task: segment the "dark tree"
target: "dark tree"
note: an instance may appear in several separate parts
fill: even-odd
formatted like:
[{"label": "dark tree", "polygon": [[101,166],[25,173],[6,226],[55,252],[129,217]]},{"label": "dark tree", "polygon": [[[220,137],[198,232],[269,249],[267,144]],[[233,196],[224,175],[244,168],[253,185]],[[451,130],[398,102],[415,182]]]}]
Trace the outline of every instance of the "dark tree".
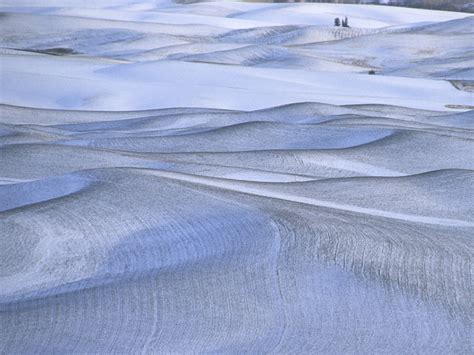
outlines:
[{"label": "dark tree", "polygon": [[339,18],[335,18],[334,21],[334,26],[338,26],[337,27],[341,26],[341,22]]},{"label": "dark tree", "polygon": [[345,19],[342,20],[342,27],[350,27],[348,23],[348,19],[346,16]]}]

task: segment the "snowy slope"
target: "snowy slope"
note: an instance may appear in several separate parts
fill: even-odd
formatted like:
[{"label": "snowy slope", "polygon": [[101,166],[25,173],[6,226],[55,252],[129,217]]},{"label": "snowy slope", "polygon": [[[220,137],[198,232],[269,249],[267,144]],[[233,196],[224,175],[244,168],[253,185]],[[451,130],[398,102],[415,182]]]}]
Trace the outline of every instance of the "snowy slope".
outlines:
[{"label": "snowy slope", "polygon": [[[215,2],[180,5],[167,0],[71,0],[25,1],[0,0],[0,354],[143,353],[180,354],[186,353],[421,354],[470,353],[472,310],[470,299],[474,242],[472,187],[474,183],[474,103],[472,93],[473,18],[461,13],[369,6],[329,4],[274,4]],[[336,16],[348,16],[352,28],[332,27]]]}]

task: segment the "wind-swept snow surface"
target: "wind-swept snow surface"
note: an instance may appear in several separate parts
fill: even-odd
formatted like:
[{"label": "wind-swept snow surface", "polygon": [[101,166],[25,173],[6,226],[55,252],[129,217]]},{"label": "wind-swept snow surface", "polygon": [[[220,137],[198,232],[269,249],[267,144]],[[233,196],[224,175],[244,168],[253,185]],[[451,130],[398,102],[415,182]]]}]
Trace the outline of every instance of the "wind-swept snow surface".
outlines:
[{"label": "wind-swept snow surface", "polygon": [[[324,4],[265,4],[220,2],[179,5],[168,1],[0,0],[1,93],[0,120],[0,354],[45,353],[148,353],[467,354],[472,352],[472,262],[474,255],[474,136],[473,87],[474,19],[466,14],[383,7]],[[332,27],[334,17],[348,16],[352,28]]]}]

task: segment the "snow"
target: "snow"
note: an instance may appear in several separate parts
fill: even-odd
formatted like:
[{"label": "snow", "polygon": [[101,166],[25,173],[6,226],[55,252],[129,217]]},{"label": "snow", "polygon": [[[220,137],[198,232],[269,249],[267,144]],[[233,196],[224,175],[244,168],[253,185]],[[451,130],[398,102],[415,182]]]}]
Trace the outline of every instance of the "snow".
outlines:
[{"label": "snow", "polygon": [[[474,183],[472,67],[473,17],[460,13],[365,5],[281,3],[207,2],[183,5],[166,0],[46,0],[0,0],[0,353],[346,353],[469,353],[471,346],[470,282],[474,252],[472,187]],[[348,16],[351,28],[332,27],[334,18]]]},{"label": "snow", "polygon": [[104,110],[111,108],[115,110],[139,110],[172,107],[211,107],[227,109],[251,110],[298,102],[314,101],[335,104],[358,104],[367,102],[368,95],[374,104],[386,104],[425,109],[442,110],[447,104],[468,105],[473,101],[470,93],[460,92],[449,83],[437,80],[362,75],[349,73],[326,72],[285,69],[258,68],[234,66],[216,66],[211,64],[161,60],[136,64],[108,64],[84,59],[66,60],[62,57],[40,58],[34,68],[30,66],[29,56],[11,56],[3,59],[5,83],[9,86],[2,92],[1,101],[12,105],[48,108],[58,108]]}]

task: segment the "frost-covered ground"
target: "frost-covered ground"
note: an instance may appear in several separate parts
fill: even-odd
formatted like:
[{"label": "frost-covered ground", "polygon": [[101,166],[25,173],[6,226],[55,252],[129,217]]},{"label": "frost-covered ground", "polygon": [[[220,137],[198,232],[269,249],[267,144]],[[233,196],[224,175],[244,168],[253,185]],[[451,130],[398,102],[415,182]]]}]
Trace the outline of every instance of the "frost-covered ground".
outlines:
[{"label": "frost-covered ground", "polygon": [[[0,64],[1,68],[0,159],[0,353],[200,353],[465,354],[472,352],[472,260],[474,256],[474,159],[473,68],[474,18],[462,13],[370,6],[325,4],[266,4],[221,2],[180,5],[168,1],[0,0]],[[334,28],[334,18],[348,16],[351,28]]]}]

